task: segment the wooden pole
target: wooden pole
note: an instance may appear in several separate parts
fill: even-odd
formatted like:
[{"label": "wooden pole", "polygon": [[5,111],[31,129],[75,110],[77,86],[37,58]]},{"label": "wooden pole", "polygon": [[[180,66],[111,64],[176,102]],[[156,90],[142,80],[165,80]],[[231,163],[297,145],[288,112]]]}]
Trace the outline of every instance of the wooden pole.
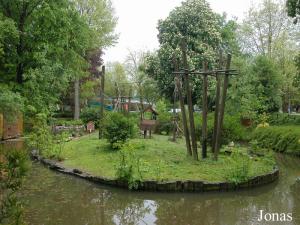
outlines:
[{"label": "wooden pole", "polygon": [[104,95],[105,79],[105,66],[102,66],[101,79],[100,97],[101,98],[100,100],[101,104],[100,109],[100,116],[99,133],[99,139],[102,139],[103,137],[103,128],[104,106]]},{"label": "wooden pole", "polygon": [[[176,75],[175,79],[175,83],[177,87],[179,100],[180,104],[182,117],[183,129],[186,143],[187,153],[188,155],[192,156],[192,152],[191,148],[189,132],[188,127],[186,113],[185,109],[184,100],[182,93],[181,83],[180,80],[179,75]],[[178,65],[175,59],[174,58],[174,63],[175,71],[177,71],[179,70]]]},{"label": "wooden pole", "polygon": [[[218,125],[219,114],[220,102],[221,84],[220,76],[216,72],[216,95],[214,119],[214,128],[213,132],[212,149],[213,154],[215,150],[216,137]],[[219,64],[219,68],[221,71],[222,67],[223,60],[222,56],[222,52],[220,52]]]},{"label": "wooden pole", "polygon": [[[216,160],[218,159],[219,149],[220,149],[221,135],[222,128],[224,116],[225,104],[226,99],[227,91],[229,80],[229,72],[226,72],[225,74],[223,88],[223,92],[221,97],[220,110],[218,122],[218,125],[216,135],[215,149],[214,154],[214,159]],[[228,54],[227,59],[226,66],[226,70],[228,70],[230,69],[231,59],[231,54]]]},{"label": "wooden pole", "polygon": [[175,90],[174,92],[173,101],[173,136],[172,141],[175,142],[176,142],[176,133],[177,129],[176,120],[176,105],[177,93],[176,93],[178,89],[177,89],[176,82],[176,76],[175,78],[175,86],[177,90]]},{"label": "wooden pole", "polygon": [[128,115],[130,113],[131,103],[132,93],[132,89],[130,86],[129,92],[128,105]]},{"label": "wooden pole", "polygon": [[[203,159],[207,158],[207,116],[208,108],[207,104],[208,100],[207,100],[208,82],[208,75],[206,74],[204,74],[203,79],[203,96],[202,115],[202,157]],[[206,72],[208,71],[208,67],[207,62],[204,62],[203,65],[204,72]]]},{"label": "wooden pole", "polygon": [[193,111],[192,96],[191,89],[189,81],[188,65],[187,60],[187,56],[186,47],[187,49],[186,43],[184,40],[181,45],[182,54],[184,67],[185,69],[184,79],[187,95],[188,109],[189,113],[190,129],[191,138],[192,146],[193,158],[196,160],[198,160],[197,144],[196,142],[195,129],[194,118]]}]

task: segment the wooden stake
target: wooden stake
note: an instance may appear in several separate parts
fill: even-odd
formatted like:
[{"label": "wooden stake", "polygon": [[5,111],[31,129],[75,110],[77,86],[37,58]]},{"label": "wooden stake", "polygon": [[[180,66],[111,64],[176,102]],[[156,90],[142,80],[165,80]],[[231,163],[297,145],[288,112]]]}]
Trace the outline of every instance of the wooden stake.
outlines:
[{"label": "wooden stake", "polygon": [[[175,79],[175,83],[177,87],[179,100],[180,104],[182,117],[183,129],[186,143],[187,153],[188,155],[192,156],[192,152],[191,148],[189,132],[187,122],[186,112],[185,110],[184,99],[182,93],[181,83],[180,80],[179,75],[176,75]],[[175,71],[178,71],[178,65],[175,59],[174,62]]]},{"label": "wooden stake", "polygon": [[[203,159],[207,157],[207,110],[208,112],[207,100],[208,82],[208,76],[209,75],[205,74],[203,76],[203,96],[202,115],[202,157]],[[207,62],[204,62],[203,65],[204,72],[207,72],[208,68]]]},{"label": "wooden stake", "polygon": [[193,158],[196,160],[198,160],[197,144],[196,141],[195,130],[194,117],[193,112],[192,95],[189,80],[188,67],[187,58],[186,47],[186,43],[187,42],[183,41],[181,46],[183,61],[184,66],[185,70],[184,78],[185,86],[187,94],[188,109],[189,113],[190,129],[191,138],[192,146]]},{"label": "wooden stake", "polygon": [[[220,102],[221,84],[221,79],[217,72],[216,75],[216,84],[217,82],[216,91],[216,101],[215,106],[214,123],[213,137],[212,144],[212,151],[214,154],[215,149],[216,137],[218,125],[219,114]],[[222,67],[223,60],[222,56],[222,52],[220,52],[219,64],[219,68],[221,71]]]},{"label": "wooden stake", "polygon": [[[173,136],[172,141],[175,142],[176,142],[177,125],[176,124],[176,106],[175,102],[176,104],[177,95],[176,93],[177,91],[174,91],[173,102]],[[175,78],[175,86],[177,90],[178,90],[176,84],[176,76]]]},{"label": "wooden stake", "polygon": [[105,79],[105,66],[102,66],[101,79],[100,97],[101,98],[100,100],[101,104],[100,109],[100,123],[102,124],[99,124],[99,139],[102,139],[103,137],[103,128],[104,106],[104,95]]},{"label": "wooden stake", "polygon": [[[218,159],[219,149],[220,149],[221,135],[222,128],[224,116],[225,104],[226,99],[227,91],[229,80],[229,72],[226,72],[225,75],[224,80],[222,98],[221,96],[220,111],[219,116],[217,129],[216,136],[215,148],[214,155],[214,159],[216,160]],[[226,70],[228,70],[230,69],[231,59],[231,55],[229,54],[228,53],[226,65]]]}]

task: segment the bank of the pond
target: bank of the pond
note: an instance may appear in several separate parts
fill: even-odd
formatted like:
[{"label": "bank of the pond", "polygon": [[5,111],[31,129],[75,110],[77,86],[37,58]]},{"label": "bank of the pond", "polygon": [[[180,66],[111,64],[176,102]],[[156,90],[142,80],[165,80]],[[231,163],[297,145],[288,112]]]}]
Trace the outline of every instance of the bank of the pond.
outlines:
[{"label": "bank of the pond", "polygon": [[[257,186],[275,181],[278,177],[279,173],[275,166],[275,160],[271,157],[257,157],[253,156],[249,157],[245,148],[235,148],[232,150],[241,152],[235,155],[236,159],[222,152],[217,163],[209,158],[205,160],[195,161],[186,156],[185,148],[183,140],[176,143],[170,142],[167,136],[154,136],[154,139],[135,139],[130,142],[135,146],[140,146],[133,150],[134,158],[138,160],[138,168],[140,176],[136,183],[141,190],[160,191],[188,191],[192,192],[199,191],[223,191]],[[117,177],[117,168],[120,167],[120,152],[110,150],[108,145],[105,140],[99,140],[96,133],[68,142],[62,153],[64,161],[58,163],[54,161],[45,159],[37,155],[33,156],[52,168],[61,172],[81,177],[95,182],[128,188],[127,182]]]},{"label": "bank of the pond", "polygon": [[277,126],[263,127],[255,129],[254,133],[253,134],[253,139],[256,140],[257,145],[261,148],[270,149],[271,149],[277,152],[300,156],[300,126],[292,125],[288,126]]}]

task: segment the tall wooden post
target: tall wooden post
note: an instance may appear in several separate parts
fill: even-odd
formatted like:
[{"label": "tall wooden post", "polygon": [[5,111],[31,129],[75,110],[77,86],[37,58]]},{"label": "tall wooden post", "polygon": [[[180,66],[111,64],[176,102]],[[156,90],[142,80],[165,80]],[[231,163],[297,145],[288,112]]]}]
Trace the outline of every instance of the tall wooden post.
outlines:
[{"label": "tall wooden post", "polygon": [[[175,85],[177,86],[178,94],[181,110],[183,126],[183,129],[186,143],[187,153],[188,155],[192,156],[192,153],[190,141],[190,137],[188,127],[186,114],[184,102],[184,97],[183,99],[181,84],[179,75],[176,75],[175,80]],[[175,59],[174,58],[174,62],[175,72],[176,72],[179,70],[178,65]]]},{"label": "tall wooden post", "polygon": [[183,59],[183,63],[185,71],[184,76],[184,81],[187,94],[187,98],[189,115],[190,126],[190,130],[192,145],[193,158],[196,160],[198,160],[198,156],[196,139],[195,132],[195,128],[193,112],[192,96],[191,89],[189,81],[188,64],[187,60],[187,56],[186,47],[187,49],[186,43],[184,40],[181,44],[182,55]]},{"label": "tall wooden post", "polygon": [[132,90],[131,86],[129,90],[128,103],[128,115],[130,112],[131,102],[132,94]]},{"label": "tall wooden post", "polygon": [[100,101],[101,105],[100,106],[100,116],[99,133],[99,139],[102,139],[103,137],[103,123],[104,117],[103,119],[104,115],[104,95],[105,79],[105,67],[103,64],[102,69],[101,76],[101,80],[100,97],[101,98]]},{"label": "tall wooden post", "polygon": [[[214,128],[213,133],[212,148],[212,152],[216,151],[215,150],[216,137],[217,133],[218,123],[219,115],[220,101],[221,85],[221,81],[220,77],[218,73],[216,73],[216,95],[214,119]],[[223,60],[222,56],[222,52],[220,52],[219,63],[219,69],[222,69]]]},{"label": "tall wooden post", "polygon": [[231,54],[228,54],[227,58],[226,67],[226,72],[225,72],[223,88],[222,93],[220,105],[220,109],[218,123],[217,127],[216,138],[214,154],[214,159],[217,160],[219,152],[221,139],[221,134],[224,116],[225,104],[226,99],[227,91],[229,80],[229,72],[231,61]]},{"label": "tall wooden post", "polygon": [[176,76],[175,78],[175,87],[173,99],[173,136],[172,141],[175,142],[176,142],[177,124],[176,126],[176,103],[178,88],[177,90],[176,80]]},{"label": "tall wooden post", "polygon": [[[207,104],[208,100],[207,100],[208,82],[208,74],[204,73],[203,80],[203,93],[202,118],[202,157],[203,159],[207,157],[207,116],[208,108]],[[207,62],[204,62],[203,65],[204,72],[206,72],[208,71],[208,67]]]}]

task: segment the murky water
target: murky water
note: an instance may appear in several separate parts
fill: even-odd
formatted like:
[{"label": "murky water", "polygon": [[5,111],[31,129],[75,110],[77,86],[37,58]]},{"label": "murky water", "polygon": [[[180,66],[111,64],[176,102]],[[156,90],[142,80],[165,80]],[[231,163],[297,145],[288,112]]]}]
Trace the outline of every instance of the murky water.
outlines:
[{"label": "murky water", "polygon": [[[38,163],[34,163],[25,183],[22,194],[25,205],[25,221],[31,225],[108,225],[112,224],[135,225],[155,224],[160,225],[253,225],[259,224],[268,225],[278,224],[295,225],[300,225],[300,183],[295,182],[300,175],[300,159],[281,155],[277,155],[280,168],[280,180],[273,184],[256,189],[236,192],[218,193],[183,194],[132,192],[95,184],[70,176],[51,171]],[[271,213],[292,213],[293,218],[292,222],[258,222],[259,210]]]}]

